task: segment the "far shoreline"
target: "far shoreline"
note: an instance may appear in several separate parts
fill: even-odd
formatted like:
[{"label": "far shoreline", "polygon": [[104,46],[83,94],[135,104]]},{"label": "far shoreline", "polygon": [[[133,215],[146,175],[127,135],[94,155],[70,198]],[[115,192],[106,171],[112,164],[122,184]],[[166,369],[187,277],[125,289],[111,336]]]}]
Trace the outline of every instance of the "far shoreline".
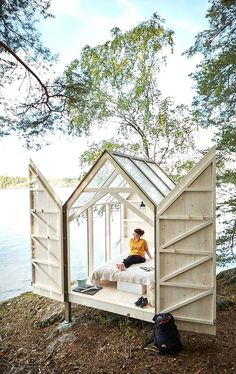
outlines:
[{"label": "far shoreline", "polygon": [[[49,179],[48,181],[51,186],[56,187],[75,187],[77,186],[79,182],[78,178],[64,178],[62,179]],[[9,190],[16,189],[29,188],[29,180],[26,180],[28,181],[22,183],[16,184],[9,183],[8,185],[4,186],[3,187],[0,182],[0,190]]]}]

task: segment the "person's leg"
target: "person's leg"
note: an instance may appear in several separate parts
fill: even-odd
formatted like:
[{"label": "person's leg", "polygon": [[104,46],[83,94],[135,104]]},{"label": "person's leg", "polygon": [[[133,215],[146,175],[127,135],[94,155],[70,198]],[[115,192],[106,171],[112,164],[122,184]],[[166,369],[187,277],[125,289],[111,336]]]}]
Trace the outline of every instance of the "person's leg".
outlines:
[{"label": "person's leg", "polygon": [[128,257],[123,260],[123,263],[125,267],[126,268],[130,267],[133,263],[133,257],[134,256],[130,255]]},{"label": "person's leg", "polygon": [[119,264],[116,264],[117,268],[121,271],[127,270],[126,269],[126,268],[123,262]]},{"label": "person's leg", "polygon": [[125,269],[129,267],[134,263],[133,261],[133,257],[135,256],[129,255],[128,257],[124,259],[122,263],[118,264],[117,263],[117,268],[121,271],[127,270]]},{"label": "person's leg", "polygon": [[143,257],[138,255],[134,255],[136,256],[132,256],[134,257],[133,261],[135,261],[132,263],[136,264],[139,263],[143,263],[147,260]]},{"label": "person's leg", "polygon": [[125,271],[126,269],[125,264],[123,262],[119,265],[119,269],[122,271]]},{"label": "person's leg", "polygon": [[143,256],[133,255],[128,256],[125,260],[124,258],[123,262],[125,266],[125,268],[127,268],[134,264],[141,263],[145,262],[145,258],[141,257]]}]

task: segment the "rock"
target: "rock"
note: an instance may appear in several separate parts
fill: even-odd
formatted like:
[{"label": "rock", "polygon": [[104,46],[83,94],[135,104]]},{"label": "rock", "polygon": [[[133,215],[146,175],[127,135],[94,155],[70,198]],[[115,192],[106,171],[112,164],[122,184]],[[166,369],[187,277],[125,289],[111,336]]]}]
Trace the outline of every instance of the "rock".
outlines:
[{"label": "rock", "polygon": [[59,334],[59,333],[58,329],[54,330],[46,339],[46,341],[52,340],[58,336]]},{"label": "rock", "polygon": [[51,340],[58,336],[60,333],[68,329],[76,323],[76,321],[75,320],[71,320],[73,321],[69,323],[65,321],[61,322],[57,327],[56,330],[55,330],[48,336],[46,340]]},{"label": "rock", "polygon": [[61,344],[69,343],[73,341],[75,338],[75,337],[74,333],[69,333],[62,336],[62,337],[58,339],[58,343]]},{"label": "rock", "polygon": [[18,374],[22,373],[22,372],[20,367],[12,366],[10,370],[9,369],[9,374]]},{"label": "rock", "polygon": [[53,324],[58,321],[60,321],[64,319],[64,308],[62,307],[56,308],[58,309],[51,311],[50,309],[49,312],[45,318],[40,321],[36,321],[33,323],[33,327],[40,328],[42,328]]},{"label": "rock", "polygon": [[76,337],[74,333],[68,333],[57,339],[52,343],[51,343],[47,346],[46,351],[47,358],[52,355],[58,346],[67,343],[67,344],[73,341]]},{"label": "rock", "polygon": [[233,269],[228,269],[219,273],[217,276],[217,280],[221,279],[221,280],[230,284],[236,284],[236,268],[231,268]]},{"label": "rock", "polygon": [[72,320],[73,321],[69,323],[65,321],[62,322],[58,325],[57,330],[60,332],[62,332],[66,330],[76,323],[76,321]]},{"label": "rock", "polygon": [[46,352],[45,350],[46,356],[48,359],[50,355],[54,352],[54,348],[55,348],[57,342],[52,342],[54,343],[50,343],[46,348]]},{"label": "rock", "polygon": [[218,295],[216,299],[216,307],[217,311],[224,310],[228,308],[233,304],[232,300],[229,299],[229,298],[219,295]]},{"label": "rock", "polygon": [[55,330],[48,336],[46,340],[52,340],[57,337],[60,333],[68,329],[72,326],[77,322],[75,319],[72,319],[72,322],[69,322],[69,323],[65,321],[61,322],[56,328],[56,330]]}]

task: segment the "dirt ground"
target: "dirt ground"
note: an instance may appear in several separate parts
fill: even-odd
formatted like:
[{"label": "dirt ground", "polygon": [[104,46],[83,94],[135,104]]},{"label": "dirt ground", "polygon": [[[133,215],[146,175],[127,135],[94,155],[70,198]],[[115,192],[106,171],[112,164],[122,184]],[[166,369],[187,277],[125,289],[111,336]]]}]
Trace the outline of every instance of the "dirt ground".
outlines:
[{"label": "dirt ground", "polygon": [[158,354],[153,343],[144,348],[146,340],[151,337],[153,330],[152,324],[86,307],[73,305],[72,310],[74,321],[70,327],[63,323],[63,304],[28,293],[23,294],[0,305],[0,374],[7,374],[32,374],[41,373],[45,374],[64,373],[112,373],[139,374],[148,373],[173,374],[236,373],[236,270],[230,280],[224,276],[219,276],[217,280],[218,307],[217,318],[217,336],[180,332],[184,350],[178,354],[171,356],[165,356]]}]

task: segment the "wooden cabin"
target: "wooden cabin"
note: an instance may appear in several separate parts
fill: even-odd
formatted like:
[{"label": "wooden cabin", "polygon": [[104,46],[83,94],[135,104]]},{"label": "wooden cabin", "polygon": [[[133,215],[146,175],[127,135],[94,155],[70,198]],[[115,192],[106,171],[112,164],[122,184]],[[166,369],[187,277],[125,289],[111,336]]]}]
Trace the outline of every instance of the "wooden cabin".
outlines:
[{"label": "wooden cabin", "polygon": [[[169,312],[173,314],[179,329],[210,334],[215,334],[216,304],[215,245],[215,148],[212,148],[192,169],[177,186],[156,163],[136,157],[107,151],[103,153],[63,205],[61,201],[32,161],[29,163],[32,260],[32,277],[33,291],[40,295],[64,302],[66,307],[66,321],[70,320],[70,310],[71,302],[151,322],[154,315],[160,312]],[[76,292],[71,270],[72,264],[70,235],[72,222],[83,217],[86,221],[86,229],[82,232],[86,245],[87,276],[96,280],[98,273],[94,264],[96,241],[94,233],[94,212],[99,208],[104,218],[100,232],[104,237],[103,245],[105,263],[110,264],[108,279],[101,276],[99,281],[102,288],[93,295]],[[147,268],[150,278],[141,282],[135,278],[122,279],[123,273],[117,270],[111,246],[114,229],[112,230],[111,210],[115,206],[119,213],[120,257],[124,257],[134,230],[139,227],[145,231],[145,238],[153,255],[153,265]],[[145,308],[138,307],[134,304],[140,295],[147,296],[149,303]],[[143,277],[145,270],[138,266],[136,273]]]}]

